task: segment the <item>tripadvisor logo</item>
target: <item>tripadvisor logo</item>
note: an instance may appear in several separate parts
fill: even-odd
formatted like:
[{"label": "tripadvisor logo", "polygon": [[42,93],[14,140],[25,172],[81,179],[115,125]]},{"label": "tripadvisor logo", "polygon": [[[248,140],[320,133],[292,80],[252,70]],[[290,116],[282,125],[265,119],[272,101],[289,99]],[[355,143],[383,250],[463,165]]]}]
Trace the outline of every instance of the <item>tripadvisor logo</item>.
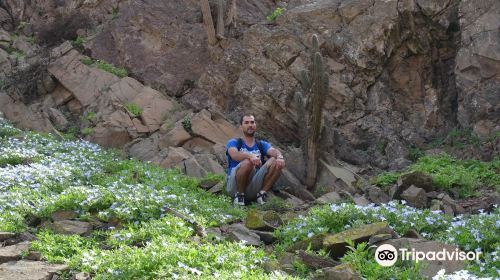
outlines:
[{"label": "tripadvisor logo", "polygon": [[397,260],[399,255],[403,261],[409,260],[417,262],[425,260],[432,261],[438,260],[439,261],[449,261],[458,260],[462,261],[467,260],[471,261],[474,260],[479,260],[480,252],[465,252],[461,251],[457,248],[453,250],[448,250],[444,248],[438,251],[419,251],[414,248],[411,249],[401,248],[398,250],[393,246],[389,244],[384,244],[377,247],[375,254],[375,258],[376,262],[382,266],[386,267],[391,266],[395,264]]},{"label": "tripadvisor logo", "polygon": [[395,247],[389,244],[383,244],[376,249],[375,254],[375,258],[376,262],[382,266],[386,267],[394,265],[396,262],[398,257],[398,253]]}]

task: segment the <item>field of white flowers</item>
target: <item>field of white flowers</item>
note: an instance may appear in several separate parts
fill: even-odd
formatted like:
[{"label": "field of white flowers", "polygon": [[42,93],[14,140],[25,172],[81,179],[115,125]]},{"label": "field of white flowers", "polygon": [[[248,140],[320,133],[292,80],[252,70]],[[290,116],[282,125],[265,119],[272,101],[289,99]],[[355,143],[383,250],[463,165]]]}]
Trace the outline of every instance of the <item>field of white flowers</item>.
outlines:
[{"label": "field of white flowers", "polygon": [[[205,227],[217,226],[245,217],[245,210],[233,207],[228,197],[211,195],[197,187],[198,181],[180,174],[178,170],[165,170],[151,164],[124,158],[119,151],[105,150],[94,144],[78,139],[60,140],[50,135],[21,131],[0,118],[0,231],[17,232],[32,231],[38,238],[32,245],[32,250],[41,252],[44,259],[50,262],[68,264],[72,270],[89,272],[95,279],[304,279],[312,274],[306,269],[294,276],[264,270],[263,263],[273,261],[276,256],[261,249],[238,243],[193,237],[193,230],[190,224],[161,210],[166,206],[174,209]],[[400,235],[412,227],[429,239],[457,245],[464,250],[482,251],[484,256],[476,263],[470,263],[465,271],[452,275],[438,275],[435,279],[476,279],[480,277],[500,278],[500,212],[497,207],[493,212],[468,217],[462,216],[453,218],[427,210],[417,210],[400,203],[392,202],[386,205],[361,207],[350,204],[332,205],[312,208],[309,213],[278,229],[274,234],[278,239],[277,252],[295,242],[322,232],[337,232],[350,227],[377,221],[387,221]],[[34,220],[48,220],[54,212],[60,210],[75,210],[80,220],[119,221],[122,227],[94,231],[89,236],[61,235],[29,224]],[[342,259],[351,264],[367,279],[418,279],[417,267],[403,267],[382,271],[374,266],[374,259],[360,246]]]}]

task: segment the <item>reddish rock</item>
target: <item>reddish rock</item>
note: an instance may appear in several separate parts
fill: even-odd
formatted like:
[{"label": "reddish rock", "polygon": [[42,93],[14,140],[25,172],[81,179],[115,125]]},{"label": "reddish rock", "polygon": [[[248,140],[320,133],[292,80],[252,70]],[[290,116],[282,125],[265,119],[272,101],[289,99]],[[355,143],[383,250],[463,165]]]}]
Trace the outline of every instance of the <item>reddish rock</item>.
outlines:
[{"label": "reddish rock", "polygon": [[191,139],[191,135],[186,131],[180,122],[179,122],[175,124],[174,128],[173,128],[165,134],[161,136],[160,142],[160,146],[161,148],[165,148],[171,146],[177,147],[183,145],[190,139]]},{"label": "reddish rock", "polygon": [[75,50],[73,50],[57,60],[49,66],[48,70],[65,88],[72,92],[76,99],[81,102],[84,107],[90,104],[100,95],[113,84],[119,81],[119,78],[112,74],[102,70],[85,65],[79,60],[83,57]]},{"label": "reddish rock", "polygon": [[54,100],[56,106],[58,106],[62,105],[66,103],[73,98],[73,96],[71,92],[63,86],[60,84],[58,84],[54,91],[51,94]]},{"label": "reddish rock", "polygon": [[188,152],[188,151],[181,147],[170,147],[172,148],[168,148],[168,154],[166,158],[161,161],[160,166],[161,166],[168,169],[179,165],[185,160],[193,156]]}]

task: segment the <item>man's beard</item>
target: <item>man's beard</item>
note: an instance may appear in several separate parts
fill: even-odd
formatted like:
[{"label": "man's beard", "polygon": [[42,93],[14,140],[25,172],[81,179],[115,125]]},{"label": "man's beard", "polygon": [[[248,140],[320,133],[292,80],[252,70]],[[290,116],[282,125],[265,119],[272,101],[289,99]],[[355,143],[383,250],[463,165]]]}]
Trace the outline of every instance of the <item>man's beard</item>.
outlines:
[{"label": "man's beard", "polygon": [[244,132],[244,136],[247,137],[254,137],[255,131],[254,131],[250,133],[246,132]]}]

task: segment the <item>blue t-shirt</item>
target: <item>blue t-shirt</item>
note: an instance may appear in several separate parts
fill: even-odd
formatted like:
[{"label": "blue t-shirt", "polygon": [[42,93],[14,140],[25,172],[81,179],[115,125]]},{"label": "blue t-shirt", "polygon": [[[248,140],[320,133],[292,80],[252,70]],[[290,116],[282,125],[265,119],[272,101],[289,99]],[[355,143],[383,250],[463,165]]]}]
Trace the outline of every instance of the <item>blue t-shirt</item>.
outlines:
[{"label": "blue t-shirt", "polygon": [[[261,158],[265,155],[261,155],[256,142],[254,140],[254,144],[252,147],[248,147],[245,143],[245,141],[242,141],[242,145],[240,150],[238,151],[244,153],[260,155],[260,157]],[[239,164],[239,162],[232,159],[228,153],[228,177],[231,173],[232,168],[233,168]],[[233,147],[237,149],[237,145],[238,141],[237,139],[230,139],[227,144],[226,146],[226,150],[228,150]],[[259,141],[262,143],[262,147],[266,155],[271,146],[272,145],[267,142],[262,140]]]}]

